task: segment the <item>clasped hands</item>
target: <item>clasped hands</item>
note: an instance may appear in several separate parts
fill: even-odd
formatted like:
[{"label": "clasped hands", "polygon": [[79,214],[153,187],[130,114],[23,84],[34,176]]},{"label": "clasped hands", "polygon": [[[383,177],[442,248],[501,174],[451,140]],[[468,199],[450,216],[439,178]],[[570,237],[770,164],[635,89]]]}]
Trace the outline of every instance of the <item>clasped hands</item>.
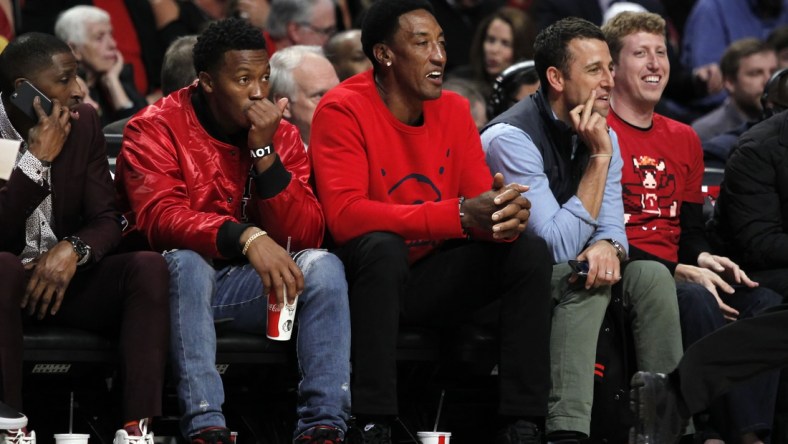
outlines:
[{"label": "clasped hands", "polygon": [[485,232],[490,232],[495,240],[512,239],[525,230],[530,213],[531,202],[521,194],[529,190],[528,186],[517,184],[504,185],[504,179],[502,173],[495,173],[492,189],[478,196],[464,201],[460,210],[465,215],[460,219],[464,229],[475,229]]}]

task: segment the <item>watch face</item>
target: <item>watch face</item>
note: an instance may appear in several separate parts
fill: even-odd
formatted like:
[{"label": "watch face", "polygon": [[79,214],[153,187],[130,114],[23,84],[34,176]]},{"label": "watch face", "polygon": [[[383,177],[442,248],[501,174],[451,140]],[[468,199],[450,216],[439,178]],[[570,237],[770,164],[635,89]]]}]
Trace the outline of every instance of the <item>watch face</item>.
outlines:
[{"label": "watch face", "polygon": [[88,252],[88,247],[82,240],[74,236],[72,236],[67,238],[72,245],[76,253],[81,260]]}]

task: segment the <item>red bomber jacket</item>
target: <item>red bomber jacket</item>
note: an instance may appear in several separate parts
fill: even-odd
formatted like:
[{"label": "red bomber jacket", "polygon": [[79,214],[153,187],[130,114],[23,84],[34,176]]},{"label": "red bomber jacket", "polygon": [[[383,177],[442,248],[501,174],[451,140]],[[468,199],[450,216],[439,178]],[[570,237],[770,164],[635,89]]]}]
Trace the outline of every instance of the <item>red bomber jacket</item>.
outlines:
[{"label": "red bomber jacket", "polygon": [[[252,163],[249,151],[216,139],[209,134],[198,119],[190,96],[197,93],[197,83],[172,94],[149,106],[130,120],[125,129],[123,144],[116,166],[116,184],[123,207],[130,209],[127,216],[130,227],[125,230],[141,230],[153,250],[190,249],[208,258],[228,258],[221,250],[217,237],[224,223],[236,224],[247,221],[265,230],[283,247],[291,236],[293,250],[318,247],[322,242],[324,231],[324,218],[322,210],[309,184],[310,167],[308,158],[296,127],[282,119],[273,139],[273,144],[279,158],[269,170],[256,177],[251,173]],[[273,182],[282,185],[278,187],[265,186]]]}]

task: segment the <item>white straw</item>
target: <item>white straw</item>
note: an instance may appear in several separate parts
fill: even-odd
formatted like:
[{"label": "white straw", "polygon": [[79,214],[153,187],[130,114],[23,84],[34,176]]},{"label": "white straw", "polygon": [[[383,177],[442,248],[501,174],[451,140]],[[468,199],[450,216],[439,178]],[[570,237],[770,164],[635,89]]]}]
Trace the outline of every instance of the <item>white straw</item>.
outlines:
[{"label": "white straw", "polygon": [[445,389],[442,389],[440,398],[437,411],[435,424],[434,425],[434,432],[437,432],[437,429],[441,413],[443,403],[445,394]]},{"label": "white straw", "polygon": [[72,434],[73,430],[73,421],[74,399],[74,393],[72,390],[70,393],[70,399],[69,420],[69,434]]}]

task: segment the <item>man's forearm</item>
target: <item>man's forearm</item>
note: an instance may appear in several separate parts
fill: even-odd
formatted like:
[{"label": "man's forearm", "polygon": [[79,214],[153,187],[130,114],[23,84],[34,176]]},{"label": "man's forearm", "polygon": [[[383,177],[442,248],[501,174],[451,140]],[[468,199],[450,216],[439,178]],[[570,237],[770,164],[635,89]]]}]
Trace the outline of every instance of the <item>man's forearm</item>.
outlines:
[{"label": "man's forearm", "polygon": [[593,218],[597,220],[602,205],[611,157],[597,157],[590,159],[587,167],[579,184],[577,194],[584,207]]}]

